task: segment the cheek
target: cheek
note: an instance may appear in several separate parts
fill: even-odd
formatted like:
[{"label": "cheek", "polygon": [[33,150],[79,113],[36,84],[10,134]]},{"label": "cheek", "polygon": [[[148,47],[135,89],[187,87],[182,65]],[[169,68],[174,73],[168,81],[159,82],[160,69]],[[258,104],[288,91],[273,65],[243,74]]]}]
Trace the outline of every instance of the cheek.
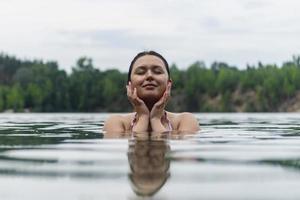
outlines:
[{"label": "cheek", "polygon": [[160,82],[167,85],[168,81],[169,80],[167,75],[165,74],[163,75],[161,75],[158,79]]},{"label": "cheek", "polygon": [[162,78],[160,82],[161,84],[161,88],[165,90],[167,87],[168,83],[168,79],[164,78],[163,79]]},{"label": "cheek", "polygon": [[137,88],[137,90],[140,90],[141,86],[142,85],[137,82],[132,82],[132,88]]},{"label": "cheek", "polygon": [[161,87],[161,91],[160,91],[162,95],[164,93],[166,89],[166,85],[164,85]]},{"label": "cheek", "polygon": [[132,77],[131,82],[132,86],[135,87],[139,86],[141,84],[142,80],[141,78],[136,77]]}]

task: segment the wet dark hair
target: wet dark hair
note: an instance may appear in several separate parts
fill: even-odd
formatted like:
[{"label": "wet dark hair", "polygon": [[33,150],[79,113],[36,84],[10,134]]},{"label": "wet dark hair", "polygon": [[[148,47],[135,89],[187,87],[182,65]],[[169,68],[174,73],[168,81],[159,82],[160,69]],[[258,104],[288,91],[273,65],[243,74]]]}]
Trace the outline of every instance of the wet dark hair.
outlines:
[{"label": "wet dark hair", "polygon": [[133,59],[131,62],[128,73],[127,84],[130,80],[131,82],[131,74],[133,66],[137,59],[141,57],[146,55],[150,55],[155,56],[159,58],[163,61],[164,64],[168,74],[168,78],[170,79],[170,74],[168,62],[166,60],[162,55],[154,51],[145,51],[138,53]]}]

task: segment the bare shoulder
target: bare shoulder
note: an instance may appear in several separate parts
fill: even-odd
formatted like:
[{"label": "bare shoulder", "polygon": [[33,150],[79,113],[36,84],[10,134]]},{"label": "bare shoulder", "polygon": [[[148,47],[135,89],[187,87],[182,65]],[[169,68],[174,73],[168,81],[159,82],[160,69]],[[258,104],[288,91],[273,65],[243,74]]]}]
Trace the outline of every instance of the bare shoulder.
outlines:
[{"label": "bare shoulder", "polygon": [[185,119],[196,119],[196,118],[193,113],[187,112],[177,113],[167,112],[168,117],[172,118],[174,120],[180,120],[178,121]]},{"label": "bare shoulder", "polygon": [[189,112],[181,112],[183,113],[179,113],[179,118],[180,116],[181,120],[195,120],[193,119],[197,120],[196,119],[195,115]]},{"label": "bare shoulder", "polygon": [[127,128],[130,123],[130,121],[133,115],[134,114],[130,113],[128,114],[114,114],[108,117],[104,124],[103,130],[107,132],[124,132],[129,128]]},{"label": "bare shoulder", "polygon": [[178,131],[196,131],[200,130],[199,123],[197,119],[194,114],[187,112],[184,112],[180,113],[168,113],[168,115],[173,122],[175,126]]}]

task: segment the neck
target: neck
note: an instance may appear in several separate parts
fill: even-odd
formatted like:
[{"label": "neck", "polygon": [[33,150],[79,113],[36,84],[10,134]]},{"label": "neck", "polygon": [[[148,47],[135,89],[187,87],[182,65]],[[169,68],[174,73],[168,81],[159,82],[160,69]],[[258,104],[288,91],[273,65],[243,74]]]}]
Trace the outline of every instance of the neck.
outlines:
[{"label": "neck", "polygon": [[151,112],[151,111],[153,107],[156,102],[145,102],[146,105],[149,111]]},{"label": "neck", "polygon": [[154,105],[160,100],[155,98],[152,99],[148,98],[149,99],[144,100],[146,99],[142,99],[147,107],[149,111],[150,113],[151,111],[152,110]]}]

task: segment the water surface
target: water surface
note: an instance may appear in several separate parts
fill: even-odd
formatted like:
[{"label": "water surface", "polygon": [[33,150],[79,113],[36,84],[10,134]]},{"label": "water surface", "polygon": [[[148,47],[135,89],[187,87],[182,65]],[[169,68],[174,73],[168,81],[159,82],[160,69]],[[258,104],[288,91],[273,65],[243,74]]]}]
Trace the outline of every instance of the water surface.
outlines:
[{"label": "water surface", "polygon": [[300,114],[205,114],[196,114],[203,130],[195,134],[169,134],[147,136],[143,135],[114,135],[109,137],[102,132],[103,123],[109,114],[0,114],[0,199],[78,199],[82,200],[97,199],[142,199],[146,196],[151,199],[300,199]]}]

